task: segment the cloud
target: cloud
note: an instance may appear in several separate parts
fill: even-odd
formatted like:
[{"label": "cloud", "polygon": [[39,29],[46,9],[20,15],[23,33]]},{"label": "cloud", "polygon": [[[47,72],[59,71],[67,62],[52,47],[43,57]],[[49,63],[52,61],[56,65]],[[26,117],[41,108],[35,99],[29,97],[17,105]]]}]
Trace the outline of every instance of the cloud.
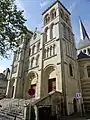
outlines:
[{"label": "cloud", "polygon": [[42,8],[46,6],[49,2],[50,1],[45,1],[41,3],[40,4],[41,9]]},{"label": "cloud", "polygon": [[0,66],[0,73],[2,73],[6,68],[2,66]]}]

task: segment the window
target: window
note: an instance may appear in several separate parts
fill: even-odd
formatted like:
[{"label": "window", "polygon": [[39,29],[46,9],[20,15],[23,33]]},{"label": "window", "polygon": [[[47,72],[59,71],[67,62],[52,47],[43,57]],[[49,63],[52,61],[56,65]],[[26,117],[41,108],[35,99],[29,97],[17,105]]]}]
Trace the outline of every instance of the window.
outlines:
[{"label": "window", "polygon": [[39,55],[37,55],[36,60],[36,67],[38,65],[39,59]]},{"label": "window", "polygon": [[37,53],[40,49],[40,41],[37,45]]},{"label": "window", "polygon": [[50,56],[52,56],[52,46],[50,46]]},{"label": "window", "polygon": [[68,27],[68,38],[70,42],[70,29]]},{"label": "window", "polygon": [[61,18],[63,18],[64,13],[62,9],[60,9],[60,13],[59,11]]},{"label": "window", "polygon": [[53,46],[53,55],[55,55],[55,43]]},{"label": "window", "polygon": [[44,25],[45,25],[50,21],[50,17],[49,14],[47,14],[44,19]]},{"label": "window", "polygon": [[70,24],[69,23],[69,19],[68,15],[65,15],[65,19],[66,23]]},{"label": "window", "polygon": [[83,52],[86,53],[86,50],[84,48]]},{"label": "window", "polygon": [[35,44],[32,48],[32,54],[36,53],[35,52]]},{"label": "window", "polygon": [[87,66],[87,72],[89,78],[90,76],[90,66]]},{"label": "window", "polygon": [[54,35],[53,36],[54,30],[54,24],[52,24],[50,28],[50,39],[52,39]]},{"label": "window", "polygon": [[14,65],[12,69],[13,73],[15,73],[17,72],[17,65],[15,67]]},{"label": "window", "polygon": [[31,69],[34,65],[34,56],[31,60]]},{"label": "window", "polygon": [[45,34],[46,38],[45,36],[45,41],[43,42],[47,42],[48,36],[48,26],[45,30]]},{"label": "window", "polygon": [[29,57],[31,54],[31,48],[29,48]]},{"label": "window", "polygon": [[53,9],[50,14],[51,18],[52,19],[56,18],[56,11],[57,10]]},{"label": "window", "polygon": [[63,28],[64,36],[66,39],[66,26],[63,22]]},{"label": "window", "polygon": [[49,79],[48,82],[48,92],[50,92],[54,90],[56,90],[56,78],[51,78],[53,79]]},{"label": "window", "polygon": [[73,75],[72,65],[70,63],[69,66],[70,76],[74,76]]},{"label": "window", "polygon": [[47,57],[49,57],[49,48],[47,48]]},{"label": "window", "polygon": [[68,27],[66,27],[66,37],[69,41],[69,35],[68,37],[69,32],[68,31]]},{"label": "window", "polygon": [[44,58],[46,58],[46,49],[44,49]]},{"label": "window", "polygon": [[88,48],[88,53],[90,56],[90,48]]}]

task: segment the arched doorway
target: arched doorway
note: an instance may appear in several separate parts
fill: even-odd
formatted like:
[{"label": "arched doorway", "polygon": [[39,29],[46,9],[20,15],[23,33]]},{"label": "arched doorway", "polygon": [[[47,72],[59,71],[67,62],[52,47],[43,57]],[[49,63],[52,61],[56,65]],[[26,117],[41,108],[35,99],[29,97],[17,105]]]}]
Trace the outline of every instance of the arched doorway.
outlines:
[{"label": "arched doorway", "polygon": [[56,82],[57,78],[56,73],[56,67],[53,65],[47,65],[49,66],[45,67],[43,77],[43,84],[42,82],[43,85],[41,86],[45,88],[42,88],[42,93],[43,97],[45,95],[48,95],[46,94],[52,91],[55,91],[56,89]]},{"label": "arched doorway", "polygon": [[32,71],[30,73],[29,71],[27,78],[25,86],[25,98],[27,99],[31,98],[30,97],[28,93],[28,90],[31,88],[35,89],[35,95],[32,97],[36,97],[37,95],[37,86],[38,76],[36,72]]},{"label": "arched doorway", "polygon": [[78,112],[77,111],[77,101],[75,97],[73,100],[73,105],[74,113]]},{"label": "arched doorway", "polygon": [[13,97],[15,93],[15,88],[14,90],[15,86],[14,88],[15,84],[15,78],[11,78],[13,79],[10,79],[9,84],[7,90],[7,97],[13,98]]}]

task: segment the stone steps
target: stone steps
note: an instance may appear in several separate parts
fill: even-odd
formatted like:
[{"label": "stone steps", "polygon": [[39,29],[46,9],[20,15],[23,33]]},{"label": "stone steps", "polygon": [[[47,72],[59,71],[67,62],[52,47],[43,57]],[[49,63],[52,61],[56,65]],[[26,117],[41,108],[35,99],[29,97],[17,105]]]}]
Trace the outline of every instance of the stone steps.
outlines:
[{"label": "stone steps", "polygon": [[20,99],[4,99],[0,100],[0,105],[2,105],[2,107],[0,107],[0,113],[4,115],[11,116],[15,117],[15,115],[19,118],[23,118],[24,116],[24,104],[29,104],[31,101],[32,103],[36,100],[34,99],[30,100]]}]

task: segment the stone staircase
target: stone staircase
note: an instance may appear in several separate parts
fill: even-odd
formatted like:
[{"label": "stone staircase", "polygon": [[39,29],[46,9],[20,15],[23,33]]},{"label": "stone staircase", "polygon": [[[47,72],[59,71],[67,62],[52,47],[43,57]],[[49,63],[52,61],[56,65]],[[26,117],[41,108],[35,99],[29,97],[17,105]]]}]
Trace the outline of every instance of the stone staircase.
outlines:
[{"label": "stone staircase", "polygon": [[24,118],[24,110],[25,106],[23,105],[27,104],[28,105],[30,103],[32,103],[36,100],[34,99],[30,100],[20,99],[3,99],[1,100],[0,101],[0,105],[3,107],[0,107],[0,116],[5,116],[11,119],[12,120],[14,117],[15,119],[15,115],[16,116],[18,120],[23,120]]}]

